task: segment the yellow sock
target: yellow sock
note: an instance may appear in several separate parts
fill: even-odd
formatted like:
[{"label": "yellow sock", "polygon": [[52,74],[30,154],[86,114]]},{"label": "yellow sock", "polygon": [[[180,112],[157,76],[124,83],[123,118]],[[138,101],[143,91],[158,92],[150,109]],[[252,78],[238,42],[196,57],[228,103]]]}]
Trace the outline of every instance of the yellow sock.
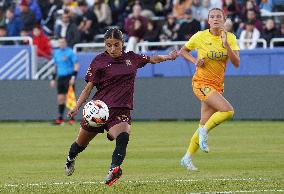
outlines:
[{"label": "yellow sock", "polygon": [[204,127],[205,128],[209,131],[208,132],[214,128],[218,125],[222,123],[227,120],[231,119],[233,117],[234,113],[234,111],[230,111],[226,112],[215,112],[209,119],[205,124]]},{"label": "yellow sock", "polygon": [[[187,153],[191,155],[195,153],[196,153],[199,148],[199,140],[198,131],[196,130],[191,139],[188,149],[187,148]],[[201,123],[200,125],[199,123],[199,127],[202,127]]]}]

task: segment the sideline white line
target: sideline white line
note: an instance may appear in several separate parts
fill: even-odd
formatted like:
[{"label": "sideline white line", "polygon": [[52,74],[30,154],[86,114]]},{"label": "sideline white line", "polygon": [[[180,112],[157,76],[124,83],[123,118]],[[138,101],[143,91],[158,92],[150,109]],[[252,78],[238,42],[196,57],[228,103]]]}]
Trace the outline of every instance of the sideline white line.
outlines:
[{"label": "sideline white line", "polygon": [[[221,178],[219,179],[190,179],[186,180],[182,179],[178,180],[138,180],[130,181],[132,180],[126,181],[121,181],[119,182],[134,183],[159,183],[178,182],[191,182],[210,181],[253,181],[266,181],[270,179],[262,178]],[[10,184],[0,185],[0,187],[11,187],[30,186],[38,186],[57,185],[66,185],[85,184],[104,184],[104,182],[98,181],[85,181],[83,182],[61,182],[43,183],[36,183],[18,184]]]},{"label": "sideline white line", "polygon": [[272,192],[284,192],[284,189],[274,189],[270,190],[244,190],[230,191],[226,191],[210,192],[194,193],[189,193],[192,194],[224,194],[239,193],[252,193],[267,192],[271,193]]}]

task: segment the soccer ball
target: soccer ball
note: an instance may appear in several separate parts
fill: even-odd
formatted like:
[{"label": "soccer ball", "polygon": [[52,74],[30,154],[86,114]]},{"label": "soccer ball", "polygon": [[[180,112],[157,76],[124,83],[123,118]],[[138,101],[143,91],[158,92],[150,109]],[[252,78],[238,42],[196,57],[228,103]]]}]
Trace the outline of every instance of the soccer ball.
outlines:
[{"label": "soccer ball", "polygon": [[85,104],[85,105],[83,109],[83,117],[90,127],[99,127],[106,123],[106,122],[108,119],[109,115],[109,111],[108,107],[103,101],[99,100],[92,100]]}]

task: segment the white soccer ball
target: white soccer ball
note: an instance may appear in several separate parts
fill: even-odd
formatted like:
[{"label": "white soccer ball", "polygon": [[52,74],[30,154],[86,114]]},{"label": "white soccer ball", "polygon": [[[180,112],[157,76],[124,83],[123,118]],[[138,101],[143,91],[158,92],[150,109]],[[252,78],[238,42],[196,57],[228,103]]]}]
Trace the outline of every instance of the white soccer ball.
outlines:
[{"label": "white soccer ball", "polygon": [[85,104],[85,105],[83,109],[83,118],[85,119],[89,126],[94,127],[99,127],[106,123],[109,117],[109,111],[108,107],[103,101],[99,100],[92,100]]}]

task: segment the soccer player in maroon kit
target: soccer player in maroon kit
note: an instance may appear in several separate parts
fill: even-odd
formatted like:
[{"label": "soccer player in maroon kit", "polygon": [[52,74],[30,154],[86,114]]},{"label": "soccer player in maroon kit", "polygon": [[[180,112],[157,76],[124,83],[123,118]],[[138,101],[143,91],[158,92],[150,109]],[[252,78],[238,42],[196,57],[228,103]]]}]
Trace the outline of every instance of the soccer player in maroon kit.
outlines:
[{"label": "soccer player in maroon kit", "polygon": [[121,165],[125,157],[127,145],[129,140],[129,136],[131,129],[131,111],[133,108],[133,100],[134,86],[137,69],[143,67],[148,63],[154,64],[168,60],[175,60],[178,52],[174,51],[167,55],[148,56],[136,54],[132,51],[125,53],[123,50],[123,34],[117,27],[107,30],[104,36],[105,47],[106,51],[96,56],[91,63],[86,75],[85,79],[87,83],[80,96],[74,109],[68,112],[68,117],[74,117],[78,112],[80,108],[87,100],[94,86],[96,86],[97,91],[92,100],[102,100],[108,105],[110,112],[109,118],[105,125],[101,127],[90,127],[82,118],[79,134],[75,142],[71,145],[65,167],[65,172],[67,176],[71,176],[74,171],[75,160],[76,156],[86,148],[89,143],[98,133],[103,133],[106,129],[108,139],[112,141],[112,140],[116,139],[116,146],[113,153],[110,169],[104,183],[110,186],[122,175]]}]

